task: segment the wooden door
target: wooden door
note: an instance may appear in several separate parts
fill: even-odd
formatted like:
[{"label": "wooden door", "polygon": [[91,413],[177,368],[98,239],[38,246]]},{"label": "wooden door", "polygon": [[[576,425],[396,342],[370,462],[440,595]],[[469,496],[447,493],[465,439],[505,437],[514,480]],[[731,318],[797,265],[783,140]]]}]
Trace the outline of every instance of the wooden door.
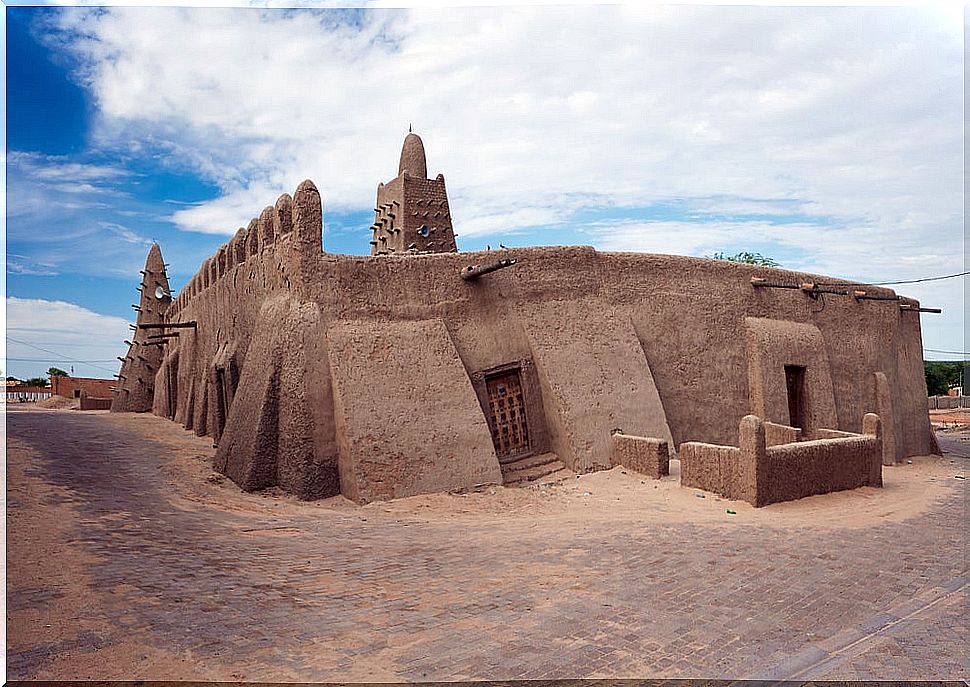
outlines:
[{"label": "wooden door", "polygon": [[514,370],[486,378],[486,384],[489,412],[489,422],[496,452],[499,457],[518,455],[529,452],[530,447],[524,400],[519,372]]}]

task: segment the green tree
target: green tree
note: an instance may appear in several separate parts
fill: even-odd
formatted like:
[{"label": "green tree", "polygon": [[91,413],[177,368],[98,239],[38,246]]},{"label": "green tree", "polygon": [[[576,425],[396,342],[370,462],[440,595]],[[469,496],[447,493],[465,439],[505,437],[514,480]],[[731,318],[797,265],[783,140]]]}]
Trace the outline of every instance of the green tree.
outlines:
[{"label": "green tree", "polygon": [[722,260],[769,267],[778,267],[780,264],[773,259],[758,253],[743,251],[729,256],[722,251],[706,257],[714,259]]},{"label": "green tree", "polygon": [[63,377],[68,377],[69,375],[67,372],[55,367],[48,368],[48,375],[52,377],[56,376]]},{"label": "green tree", "polygon": [[41,387],[47,387],[49,384],[47,377],[36,377],[27,379],[23,382],[26,386]]},{"label": "green tree", "polygon": [[924,368],[928,395],[946,395],[948,390],[952,386],[958,386],[961,382],[961,373],[966,363],[962,362],[934,362],[924,361]]}]

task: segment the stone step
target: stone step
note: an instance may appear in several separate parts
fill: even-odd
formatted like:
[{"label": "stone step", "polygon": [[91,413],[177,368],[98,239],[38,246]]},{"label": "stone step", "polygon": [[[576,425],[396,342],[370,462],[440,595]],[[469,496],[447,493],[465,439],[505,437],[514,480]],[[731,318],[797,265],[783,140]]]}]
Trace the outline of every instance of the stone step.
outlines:
[{"label": "stone step", "polygon": [[503,472],[510,470],[519,469],[552,462],[558,460],[556,454],[549,452],[540,454],[531,454],[523,457],[503,458],[499,458],[500,466]]},{"label": "stone step", "polygon": [[572,472],[564,467],[560,467],[552,466],[556,468],[546,474],[527,476],[516,476],[504,482],[504,486],[509,487],[523,487],[562,482],[576,475]]},{"label": "stone step", "polygon": [[557,458],[550,462],[546,462],[536,465],[506,472],[503,477],[503,483],[507,486],[514,486],[546,481],[552,476],[556,475],[552,481],[557,481],[571,474]]},{"label": "stone step", "polygon": [[541,478],[534,480],[528,484],[535,484],[533,485],[544,484],[559,483],[571,479],[575,479],[576,473],[568,469],[563,466],[554,472]]}]

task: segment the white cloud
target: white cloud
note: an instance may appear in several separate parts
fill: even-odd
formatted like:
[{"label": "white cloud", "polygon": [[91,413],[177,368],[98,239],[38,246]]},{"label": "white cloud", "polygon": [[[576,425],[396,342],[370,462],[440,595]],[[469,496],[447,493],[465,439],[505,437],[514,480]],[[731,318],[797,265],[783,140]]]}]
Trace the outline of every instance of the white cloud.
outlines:
[{"label": "white cloud", "polygon": [[210,202],[176,211],[172,219],[184,229],[230,234],[306,177],[316,181],[328,210],[370,208],[378,181],[391,179],[408,122],[425,138],[430,174],[445,173],[459,235],[497,235],[530,226],[569,221],[572,213],[588,205],[633,208],[676,202],[686,213],[812,215],[793,224],[717,220],[702,226],[624,225],[597,228],[600,246],[629,246],[679,253],[721,249],[733,241],[767,240],[790,248],[799,255],[797,267],[841,275],[875,274],[901,278],[948,272],[963,253],[963,24],[931,8],[664,7],[558,7],[453,8],[328,12],[154,8],[62,11],[58,39],[78,56],[99,112],[95,143],[105,149],[140,150],[150,146],[219,185],[224,194]]},{"label": "white cloud", "polygon": [[247,226],[250,218],[258,215],[265,206],[274,204],[280,192],[261,182],[245,189],[237,188],[227,192],[213,201],[194,205],[173,212],[172,220],[182,228],[203,233],[226,234],[235,233],[238,228]]},{"label": "white cloud", "polygon": [[13,274],[43,276],[51,276],[56,274],[52,265],[33,260],[27,256],[8,253],[6,255],[7,264],[6,265],[8,274]]},{"label": "white cloud", "polygon": [[126,347],[123,342],[129,335],[128,322],[122,318],[99,314],[74,304],[62,301],[8,297],[6,301],[7,333],[6,339],[8,374],[23,378],[46,375],[47,369],[52,365],[68,371],[73,364],[75,375],[106,378],[117,372],[120,365],[115,356],[123,355]]},{"label": "white cloud", "polygon": [[150,246],[152,242],[148,239],[139,235],[129,228],[113,222],[99,221],[98,224],[109,231],[116,236],[127,243],[143,246]]},{"label": "white cloud", "polygon": [[367,207],[377,181],[391,177],[405,124],[412,121],[425,137],[432,169],[446,172],[453,194],[515,209],[555,206],[559,194],[580,191],[625,205],[659,199],[717,195],[798,198],[830,213],[872,217],[921,204],[927,193],[944,202],[934,214],[960,215],[958,161],[962,152],[961,35],[919,9],[678,8],[655,12],[613,7],[551,7],[493,10],[480,8],[365,12],[360,24],[338,23],[333,13],[127,8],[104,12],[64,11],[62,25],[82,34],[71,43],[87,64],[87,77],[102,114],[101,141],[133,140],[140,131],[224,187],[233,201],[214,200],[210,213],[175,215],[188,228],[230,233],[283,191],[291,191],[304,176],[314,179],[333,208]]}]

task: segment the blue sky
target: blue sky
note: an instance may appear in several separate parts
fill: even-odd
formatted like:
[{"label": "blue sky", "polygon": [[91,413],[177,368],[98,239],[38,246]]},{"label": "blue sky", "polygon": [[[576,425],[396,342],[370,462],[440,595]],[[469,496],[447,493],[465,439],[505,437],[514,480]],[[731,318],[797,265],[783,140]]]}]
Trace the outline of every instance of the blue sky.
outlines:
[{"label": "blue sky", "polygon": [[[394,177],[401,142],[410,123],[424,137],[431,174],[445,173],[461,250],[494,245],[588,244],[603,249],[696,255],[747,250],[768,254],[787,267],[870,281],[909,279],[964,271],[962,22],[959,12],[925,8],[668,7],[663,9],[559,7],[325,11],[246,9],[7,7],[7,373],[36,376],[53,364],[88,376],[107,376],[117,368],[141,266],[152,239],[160,242],[176,290],[239,227],[306,177],[316,181],[325,202],[325,250],[366,254],[376,184]],[[900,292],[946,310],[942,316],[922,316],[927,357],[939,360],[964,349],[963,279],[898,287]]]}]

